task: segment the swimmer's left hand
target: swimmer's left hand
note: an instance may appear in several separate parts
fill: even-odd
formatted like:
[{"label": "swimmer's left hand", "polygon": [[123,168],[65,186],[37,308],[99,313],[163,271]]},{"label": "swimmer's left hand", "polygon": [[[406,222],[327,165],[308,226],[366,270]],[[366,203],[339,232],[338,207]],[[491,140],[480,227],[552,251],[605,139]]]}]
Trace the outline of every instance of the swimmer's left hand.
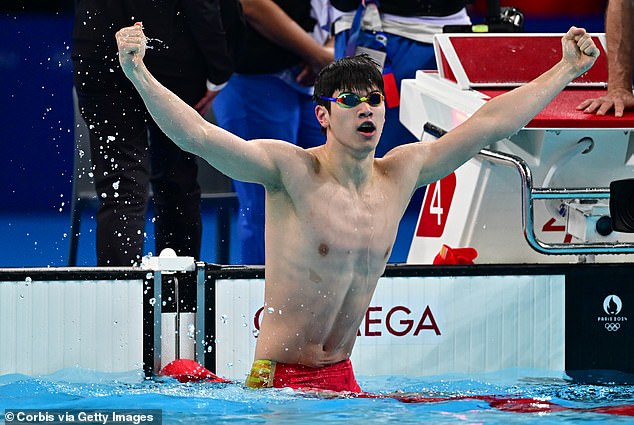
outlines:
[{"label": "swimmer's left hand", "polygon": [[137,67],[143,60],[146,49],[146,37],[143,31],[143,27],[141,23],[136,23],[135,25],[123,28],[116,33],[115,36],[117,42],[120,64],[123,70],[127,75]]},{"label": "swimmer's left hand", "polygon": [[591,37],[583,28],[579,28],[572,26],[562,39],[563,59],[575,68],[578,75],[580,75],[591,67],[599,56],[599,51]]}]

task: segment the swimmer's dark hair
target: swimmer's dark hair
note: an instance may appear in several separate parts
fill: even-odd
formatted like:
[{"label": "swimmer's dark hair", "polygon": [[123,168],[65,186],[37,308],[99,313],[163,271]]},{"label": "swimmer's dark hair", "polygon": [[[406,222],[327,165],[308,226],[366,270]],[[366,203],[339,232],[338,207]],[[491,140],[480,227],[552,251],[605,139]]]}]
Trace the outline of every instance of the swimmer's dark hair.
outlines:
[{"label": "swimmer's dark hair", "polygon": [[328,65],[321,70],[318,75],[315,82],[313,99],[318,105],[322,105],[330,112],[331,101],[320,100],[319,96],[332,97],[336,90],[359,92],[366,92],[376,88],[384,94],[384,85],[382,75],[378,63],[366,54],[362,54],[355,56],[342,58]]}]

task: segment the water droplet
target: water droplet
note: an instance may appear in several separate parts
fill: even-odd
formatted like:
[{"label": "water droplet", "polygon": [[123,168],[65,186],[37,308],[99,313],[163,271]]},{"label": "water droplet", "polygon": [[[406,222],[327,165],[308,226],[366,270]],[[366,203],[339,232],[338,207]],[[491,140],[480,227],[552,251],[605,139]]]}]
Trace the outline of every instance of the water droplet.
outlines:
[{"label": "water droplet", "polygon": [[268,307],[267,310],[267,312],[271,314],[275,312],[274,308],[270,307]]}]

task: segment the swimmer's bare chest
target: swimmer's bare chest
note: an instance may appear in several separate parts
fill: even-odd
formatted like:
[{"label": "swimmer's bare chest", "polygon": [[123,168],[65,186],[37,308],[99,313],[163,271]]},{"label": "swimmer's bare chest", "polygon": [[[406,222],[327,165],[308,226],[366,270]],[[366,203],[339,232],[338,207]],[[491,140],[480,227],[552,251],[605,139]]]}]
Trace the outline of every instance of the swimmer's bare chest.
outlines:
[{"label": "swimmer's bare chest", "polygon": [[350,276],[360,273],[366,278],[370,275],[380,275],[391,252],[400,216],[400,209],[394,197],[379,190],[369,190],[359,193],[339,187],[323,185],[296,203],[296,218],[301,227],[300,232],[302,239],[298,244],[307,261],[313,263],[323,272],[328,270]]}]

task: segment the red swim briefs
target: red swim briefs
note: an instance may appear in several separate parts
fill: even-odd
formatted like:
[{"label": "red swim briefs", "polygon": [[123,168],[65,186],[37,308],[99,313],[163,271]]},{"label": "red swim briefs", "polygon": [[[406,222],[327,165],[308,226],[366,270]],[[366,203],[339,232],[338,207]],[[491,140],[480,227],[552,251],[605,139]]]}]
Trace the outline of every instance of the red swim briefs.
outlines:
[{"label": "red swim briefs", "polygon": [[346,392],[360,393],[361,389],[356,381],[351,363],[349,359],[330,365],[317,368],[296,364],[281,363],[269,360],[255,360],[250,373],[246,380],[246,386],[253,388],[262,388],[271,387],[280,388],[287,387],[302,390]]}]

